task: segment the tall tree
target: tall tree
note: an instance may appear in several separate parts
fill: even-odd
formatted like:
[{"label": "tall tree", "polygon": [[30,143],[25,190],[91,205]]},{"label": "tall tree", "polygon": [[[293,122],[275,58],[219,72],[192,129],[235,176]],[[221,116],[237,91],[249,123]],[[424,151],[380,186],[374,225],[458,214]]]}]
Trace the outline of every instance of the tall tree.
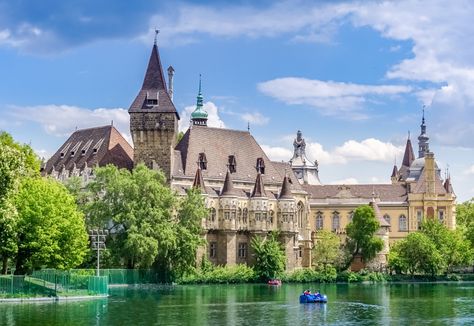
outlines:
[{"label": "tall tree", "polygon": [[456,218],[457,226],[465,232],[467,238],[470,242],[473,249],[474,247],[474,198],[471,199],[461,204],[456,204]]},{"label": "tall tree", "polygon": [[251,245],[255,255],[255,261],[254,270],[261,280],[266,280],[276,277],[284,271],[285,267],[285,254],[281,244],[278,240],[278,232],[273,231],[265,238],[256,235],[251,241]]},{"label": "tall tree", "polygon": [[70,195],[64,186],[55,180],[39,178],[25,178],[22,182],[18,193],[15,199],[15,205],[18,211],[17,236],[18,252],[16,258],[16,274],[22,274],[32,269],[43,267],[63,269],[73,268],[81,263],[87,251],[87,235],[83,215],[77,208],[74,197]]},{"label": "tall tree", "polygon": [[347,241],[346,246],[351,256],[351,260],[346,264],[346,268],[349,267],[352,261],[357,255],[361,255],[363,261],[367,262],[374,258],[378,252],[382,251],[383,245],[383,241],[380,237],[376,236],[376,233],[380,227],[380,223],[376,218],[373,208],[367,205],[363,205],[358,207],[354,212],[352,222],[349,223],[346,228],[347,236]]},{"label": "tall tree", "polygon": [[343,255],[343,251],[341,249],[341,240],[335,233],[323,230],[317,232],[317,241],[314,246],[313,251],[313,261],[316,267],[323,267],[330,266],[337,267],[341,262],[341,256]]}]

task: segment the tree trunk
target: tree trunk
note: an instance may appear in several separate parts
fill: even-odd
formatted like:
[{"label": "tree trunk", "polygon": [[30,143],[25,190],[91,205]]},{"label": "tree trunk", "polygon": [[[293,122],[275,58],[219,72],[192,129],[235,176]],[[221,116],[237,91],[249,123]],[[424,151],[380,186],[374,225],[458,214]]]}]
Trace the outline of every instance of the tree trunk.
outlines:
[{"label": "tree trunk", "polygon": [[2,269],[1,274],[7,274],[8,258],[7,256],[3,256],[2,263],[3,263],[2,265]]}]

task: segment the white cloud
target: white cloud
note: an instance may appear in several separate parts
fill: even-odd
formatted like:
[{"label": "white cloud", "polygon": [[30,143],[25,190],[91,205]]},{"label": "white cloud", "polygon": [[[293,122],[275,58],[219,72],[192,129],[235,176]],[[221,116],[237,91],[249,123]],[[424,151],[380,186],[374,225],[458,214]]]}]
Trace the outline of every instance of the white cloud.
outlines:
[{"label": "white cloud", "polygon": [[281,161],[288,162],[291,158],[293,154],[289,149],[282,147],[274,147],[266,145],[261,145],[261,147],[268,157],[273,161]]},{"label": "white cloud", "polygon": [[129,127],[129,116],[128,111],[122,108],[114,108],[110,109],[102,108],[93,109],[93,110],[73,106],[63,105],[41,105],[37,106],[20,107],[16,106],[9,107],[11,114],[16,118],[22,121],[29,121],[39,123],[48,134],[61,137],[69,136],[76,128],[81,129],[110,124],[112,120],[116,127],[127,140],[132,145]]},{"label": "white cloud", "polygon": [[270,118],[265,116],[258,112],[254,112],[256,113],[245,113],[241,115],[241,119],[246,122],[248,122],[252,125],[264,125],[268,123],[270,119]]},{"label": "white cloud", "polygon": [[347,178],[335,181],[330,182],[330,184],[338,185],[345,184],[347,185],[352,184],[359,184],[358,180],[356,178],[350,177],[351,178]]},{"label": "white cloud", "polygon": [[473,175],[474,175],[474,165],[471,165],[469,168],[464,171],[464,174]]},{"label": "white cloud", "polygon": [[[221,119],[219,115],[219,109],[214,103],[209,101],[204,103],[203,106],[204,110],[208,113],[208,120],[207,124],[209,127],[224,128],[226,127],[224,123]],[[187,106],[181,111],[180,115],[179,126],[178,125],[179,131],[186,131],[190,124],[191,114],[195,109],[195,106]]]},{"label": "white cloud", "polygon": [[412,88],[408,86],[390,85],[365,85],[349,83],[329,81],[314,80],[303,78],[289,77],[279,78],[259,83],[258,88],[262,93],[275,98],[288,104],[294,104],[307,105],[319,109],[323,114],[330,115],[338,114],[342,112],[347,113],[341,116],[355,119],[359,119],[366,118],[365,114],[361,111],[365,103],[375,97],[395,95],[412,92]]}]

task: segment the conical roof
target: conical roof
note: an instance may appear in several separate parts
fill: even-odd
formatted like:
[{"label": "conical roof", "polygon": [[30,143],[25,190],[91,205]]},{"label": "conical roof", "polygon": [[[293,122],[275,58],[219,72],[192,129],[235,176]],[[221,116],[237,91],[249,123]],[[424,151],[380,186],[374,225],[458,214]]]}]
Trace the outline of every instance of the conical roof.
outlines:
[{"label": "conical roof", "polygon": [[258,197],[266,197],[266,193],[265,192],[263,178],[261,173],[259,172],[257,175],[253,190],[251,196],[251,198]]},{"label": "conical roof", "polygon": [[288,176],[287,178],[286,174],[283,180],[282,186],[280,194],[279,199],[293,199],[289,181]]},{"label": "conical roof", "polygon": [[408,138],[407,141],[405,149],[404,158],[403,156],[402,166],[410,167],[412,162],[415,160],[415,157],[413,149],[410,138]]},{"label": "conical roof", "polygon": [[451,181],[450,182],[450,177],[448,176],[445,181],[443,187],[444,185],[445,190],[449,193],[454,193]]},{"label": "conical roof", "polygon": [[375,214],[376,219],[379,221],[381,227],[390,227],[390,225],[385,219],[382,215],[380,210],[375,200],[373,198],[369,204],[373,209]]},{"label": "conical roof", "polygon": [[395,164],[392,171],[391,178],[397,177],[398,175],[398,169],[396,164]]},{"label": "conical roof", "polygon": [[206,193],[206,190],[202,174],[201,168],[198,165],[194,179],[192,187],[194,188],[198,188],[200,189],[202,193]]},{"label": "conical roof", "polygon": [[161,62],[159,54],[157,45],[154,44],[152,49],[144,79],[142,86],[142,90],[167,90]]},{"label": "conical roof", "polygon": [[229,170],[228,169],[225,178],[223,187],[221,191],[221,196],[236,196],[238,195],[238,191],[234,188],[232,179],[231,174]]}]

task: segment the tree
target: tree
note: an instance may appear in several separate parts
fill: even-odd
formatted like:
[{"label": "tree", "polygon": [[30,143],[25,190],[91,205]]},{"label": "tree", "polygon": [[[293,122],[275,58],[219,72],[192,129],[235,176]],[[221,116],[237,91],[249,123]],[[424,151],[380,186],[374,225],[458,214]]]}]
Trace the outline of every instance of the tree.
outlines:
[{"label": "tree", "polygon": [[266,238],[262,238],[256,235],[251,241],[251,246],[254,252],[255,260],[254,269],[259,278],[263,280],[273,278],[282,273],[285,268],[285,254],[281,244],[278,240],[278,232],[272,231]]},{"label": "tree", "polygon": [[[396,253],[398,261],[397,265],[404,268],[412,275],[418,272],[425,274],[436,275],[441,269],[443,264],[443,260],[442,256],[431,239],[427,235],[420,232],[415,232],[408,235],[406,239],[400,241],[392,250]],[[389,257],[389,265],[394,266],[394,260],[390,261],[390,255]],[[393,258],[393,253],[391,257]]]},{"label": "tree", "polygon": [[319,267],[333,266],[334,267],[339,265],[341,260],[341,256],[343,253],[341,249],[341,240],[337,235],[332,232],[322,230],[317,232],[317,241],[313,249],[313,261],[316,266]]},{"label": "tree", "polygon": [[166,183],[163,173],[149,169],[145,166],[140,164],[131,171],[117,168],[111,165],[95,169],[96,178],[87,187],[87,199],[82,206],[86,214],[87,223],[92,227],[108,227],[111,233],[107,241],[107,245],[111,253],[112,259],[116,265],[125,266],[129,268],[147,268],[153,266],[159,271],[162,280],[171,281],[176,277],[185,273],[195,266],[197,249],[203,242],[201,235],[201,220],[208,214],[203,198],[198,190],[190,190],[185,197],[179,198]]},{"label": "tree", "polygon": [[369,261],[375,257],[378,252],[382,250],[383,246],[383,240],[379,237],[375,235],[380,227],[380,222],[376,219],[374,209],[366,204],[358,207],[354,212],[352,221],[346,226],[347,238],[346,247],[349,252],[351,257],[347,264],[346,269],[357,255],[361,255],[362,260],[365,262]]},{"label": "tree", "polygon": [[17,214],[16,209],[12,201],[18,189],[19,184],[22,178],[26,176],[39,176],[39,160],[29,145],[22,145],[14,141],[12,137],[6,132],[1,132],[0,135],[0,254],[2,261],[2,271],[3,275],[7,272],[8,260],[16,254],[17,249],[16,240]]},{"label": "tree", "polygon": [[427,236],[435,244],[437,244],[437,249],[441,255],[447,272],[451,271],[453,267],[467,265],[471,263],[473,258],[473,251],[468,240],[465,237],[461,230],[450,230],[443,224],[435,220],[427,220],[422,225],[421,232]]},{"label": "tree", "polygon": [[63,269],[70,269],[80,264],[87,253],[87,235],[84,222],[83,214],[78,211],[74,198],[68,192],[64,186],[55,180],[37,177],[39,178],[25,178],[22,182],[18,193],[15,199],[15,205],[18,212],[17,235],[18,252],[16,256],[16,274],[23,274],[29,270],[44,267]]},{"label": "tree", "polygon": [[470,241],[472,249],[474,247],[474,198],[471,199],[461,204],[456,204],[456,216],[457,226],[465,232],[466,238]]}]

